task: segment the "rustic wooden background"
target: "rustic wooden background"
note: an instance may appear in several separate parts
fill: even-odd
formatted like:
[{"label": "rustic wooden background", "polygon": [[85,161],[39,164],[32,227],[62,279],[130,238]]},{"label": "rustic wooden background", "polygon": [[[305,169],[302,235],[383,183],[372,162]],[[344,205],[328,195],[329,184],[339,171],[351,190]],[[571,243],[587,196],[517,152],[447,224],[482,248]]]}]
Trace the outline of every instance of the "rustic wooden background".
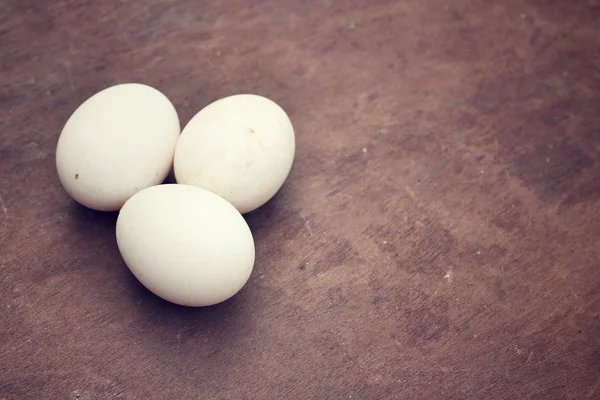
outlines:
[{"label": "rustic wooden background", "polygon": [[[2,0],[0,12],[0,399],[600,399],[600,7],[588,0],[470,0],[176,1],[48,1]],[[173,306],[153,296],[137,283],[120,259],[114,236],[116,213],[91,212],[75,204],[61,188],[55,171],[54,152],[60,129],[77,106],[98,90],[122,82],[144,82],[164,92],[176,105],[183,125],[206,104],[226,95],[250,92],[270,97],[286,108],[297,130],[297,155],[291,176],[275,199],[247,217],[256,239],[257,260],[250,282],[238,296],[223,304],[203,310]]]}]

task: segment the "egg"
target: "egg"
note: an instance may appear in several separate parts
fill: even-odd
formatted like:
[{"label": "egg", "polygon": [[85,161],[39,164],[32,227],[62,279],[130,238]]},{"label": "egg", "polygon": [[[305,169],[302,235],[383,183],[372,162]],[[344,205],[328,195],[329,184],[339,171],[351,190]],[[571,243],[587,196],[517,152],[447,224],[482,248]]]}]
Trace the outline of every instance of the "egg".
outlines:
[{"label": "egg", "polygon": [[168,184],[147,188],[133,195],[121,209],[117,220],[116,233],[118,247],[126,264],[137,279],[150,291],[168,301],[185,306],[208,306],[224,301],[238,292],[248,280],[254,266],[255,250],[252,234],[243,217],[230,203],[210,191],[188,185]]},{"label": "egg", "polygon": [[167,97],[152,87],[140,84],[130,83],[110,87],[95,94],[78,107],[68,120],[60,135],[56,151],[56,164],[59,178],[64,188],[76,201],[89,208],[104,211],[118,210],[137,191],[161,183],[172,168],[173,157],[180,131],[179,120],[175,109]]},{"label": "egg", "polygon": [[241,214],[258,208],[274,196],[286,179],[292,166],[295,150],[295,138],[293,126],[285,111],[273,101],[257,95],[243,94],[223,98],[205,107],[193,117],[183,130],[175,152],[174,161],[175,176],[178,183],[197,186],[214,192],[234,205]]}]

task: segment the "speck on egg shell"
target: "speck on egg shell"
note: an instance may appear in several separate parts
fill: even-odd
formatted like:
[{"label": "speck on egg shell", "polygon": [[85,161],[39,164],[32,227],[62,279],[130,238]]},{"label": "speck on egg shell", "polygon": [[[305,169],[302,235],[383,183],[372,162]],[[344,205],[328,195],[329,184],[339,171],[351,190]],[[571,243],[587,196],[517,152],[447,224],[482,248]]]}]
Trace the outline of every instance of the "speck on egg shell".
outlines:
[{"label": "speck on egg shell", "polygon": [[166,96],[152,87],[140,84],[130,83],[110,87],[95,94],[78,107],[68,120],[59,138],[56,153],[56,163],[59,178],[64,188],[76,201],[90,208],[105,211],[116,211],[138,190],[161,183],[166,177],[172,166],[173,157],[180,131],[179,120],[175,109]]},{"label": "speck on egg shell", "polygon": [[195,115],[183,130],[175,152],[174,169],[177,182],[201,187],[216,193],[231,203],[242,213],[252,211],[267,202],[280,188],[289,174],[293,161],[295,150],[295,138],[293,126],[285,111],[273,101],[257,95],[243,94],[223,98],[207,106]]},{"label": "speck on egg shell", "polygon": [[168,184],[151,187],[138,192],[129,199],[120,211],[117,222],[116,233],[118,247],[125,262],[131,271],[142,284],[155,294],[170,302],[187,306],[207,306],[221,302],[235,295],[246,283],[253,269],[255,254],[254,242],[249,227],[239,212],[228,202],[212,192],[189,185]]}]

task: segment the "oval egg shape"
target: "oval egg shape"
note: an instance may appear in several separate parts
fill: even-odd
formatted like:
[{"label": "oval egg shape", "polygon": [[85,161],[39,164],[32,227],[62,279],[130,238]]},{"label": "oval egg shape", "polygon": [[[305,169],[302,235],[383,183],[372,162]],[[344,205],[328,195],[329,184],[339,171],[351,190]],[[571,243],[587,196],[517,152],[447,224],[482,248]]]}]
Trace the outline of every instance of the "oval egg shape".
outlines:
[{"label": "oval egg shape", "polygon": [[117,243],[122,256],[130,270],[143,285],[155,294],[168,301],[185,306],[207,306],[221,302],[235,295],[246,283],[253,269],[255,252],[252,234],[245,220],[233,206],[214,193],[194,186],[168,184],[151,187],[138,192],[127,201],[120,211],[116,228]]},{"label": "oval egg shape", "polygon": [[295,138],[293,126],[285,111],[273,101],[257,95],[243,94],[223,98],[207,106],[195,115],[183,130],[175,152],[174,169],[177,182],[201,187],[216,193],[231,203],[242,213],[252,211],[267,202],[280,188],[289,174],[293,162],[295,150]]},{"label": "oval egg shape", "polygon": [[64,188],[76,201],[89,208],[104,211],[116,211],[135,193],[147,187],[159,184],[166,178],[172,166],[174,153],[180,133],[180,125],[176,111],[169,99],[156,89],[142,84],[130,83],[110,87],[99,92],[84,102],[69,118],[59,138],[56,151],[56,164],[59,178]]}]

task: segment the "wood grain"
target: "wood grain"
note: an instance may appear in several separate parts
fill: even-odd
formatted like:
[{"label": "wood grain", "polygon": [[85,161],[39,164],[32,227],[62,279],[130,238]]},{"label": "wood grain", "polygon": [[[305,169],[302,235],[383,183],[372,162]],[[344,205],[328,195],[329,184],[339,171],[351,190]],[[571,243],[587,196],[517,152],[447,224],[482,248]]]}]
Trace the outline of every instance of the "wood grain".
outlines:
[{"label": "wood grain", "polygon": [[[600,10],[590,0],[535,0],[492,2],[482,0],[198,1],[4,1],[0,10],[0,399],[600,399]],[[256,238],[257,260],[251,280],[241,293],[226,303],[205,309],[186,309],[163,302],[138,285],[121,260],[114,238],[115,213],[96,213],[76,205],[62,189],[55,172],[54,149],[65,120],[83,100],[106,86],[132,81],[149,84],[164,92],[175,104],[183,124],[209,102],[230,94],[252,92],[272,98],[288,111],[297,131],[297,156],[290,178],[272,202],[246,217]]]}]

